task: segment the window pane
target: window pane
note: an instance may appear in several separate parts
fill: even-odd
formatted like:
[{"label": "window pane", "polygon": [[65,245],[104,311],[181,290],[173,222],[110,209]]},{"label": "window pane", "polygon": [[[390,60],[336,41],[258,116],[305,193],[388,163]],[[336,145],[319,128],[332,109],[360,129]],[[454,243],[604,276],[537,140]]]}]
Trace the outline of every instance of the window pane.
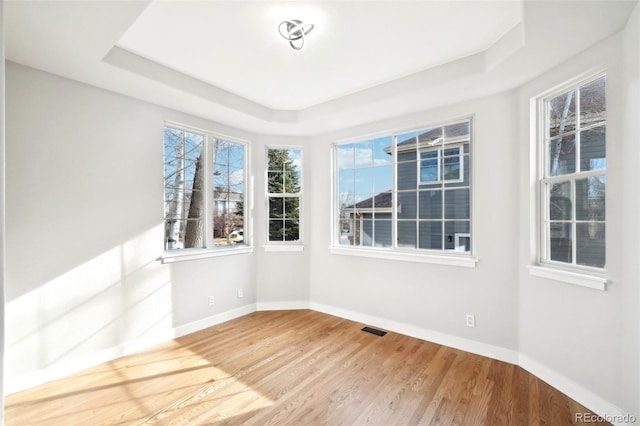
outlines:
[{"label": "window pane", "polygon": [[288,197],[284,199],[284,217],[287,219],[295,219],[295,220],[299,219],[299,198],[295,197]]},{"label": "window pane", "polygon": [[354,245],[355,227],[354,219],[355,215],[350,212],[343,210],[340,217],[338,221],[338,236],[340,245]]},{"label": "window pane", "polygon": [[[411,162],[401,163],[397,164],[397,186],[399,190],[408,189],[416,189],[417,183],[417,161],[409,161]],[[415,152],[413,157],[415,160]]]},{"label": "window pane", "polygon": [[606,165],[606,126],[601,126],[580,132],[580,167],[581,171],[605,169]]},{"label": "window pane", "polygon": [[421,162],[420,177],[420,181],[424,183],[433,182],[437,182],[439,181],[437,160],[432,160],[426,161]]},{"label": "window pane", "polygon": [[420,221],[419,226],[419,248],[423,249],[442,250],[442,222],[438,221]]},{"label": "window pane", "polygon": [[551,184],[549,190],[549,219],[554,220],[571,220],[573,216],[572,211],[571,186],[570,182],[562,182],[564,183]]},{"label": "window pane", "polygon": [[419,191],[419,215],[420,219],[442,219],[442,191],[440,190]]},{"label": "window pane", "polygon": [[596,267],[605,267],[605,227],[604,223],[589,222],[591,223],[580,223],[576,224],[576,263],[580,265]]},{"label": "window pane", "polygon": [[397,226],[398,240],[398,246],[405,248],[416,248],[416,221],[399,221]]},{"label": "window pane", "polygon": [[[459,174],[452,176],[453,180],[445,181],[444,186],[448,188],[459,187],[463,187],[470,186],[470,171],[470,167],[471,163],[469,154],[464,154],[454,158],[458,161],[460,170]],[[468,145],[465,145],[464,148],[468,150]]]},{"label": "window pane", "polygon": [[605,94],[606,76],[603,76],[585,85],[580,88],[580,125],[583,127],[606,120],[606,107]]},{"label": "window pane", "polygon": [[373,169],[373,190],[374,194],[378,194],[386,191],[390,191],[392,187],[393,166],[391,164],[387,165],[379,166]]},{"label": "window pane", "polygon": [[572,263],[572,223],[559,223],[555,222],[550,224],[550,260],[569,263]]},{"label": "window pane", "polygon": [[372,167],[368,167],[364,168],[357,168],[355,171],[355,182],[357,186],[357,190],[359,194],[366,194],[369,199],[373,194],[374,170]]},{"label": "window pane", "polygon": [[267,182],[268,188],[268,193],[283,193],[285,188],[284,181],[284,172],[280,171],[270,171],[267,176],[268,184]]},{"label": "window pane", "polygon": [[445,140],[454,138],[467,137],[467,139],[470,135],[470,124],[469,120],[464,122],[450,125],[444,127],[444,136]]},{"label": "window pane", "polygon": [[433,151],[420,152],[420,182],[438,182],[439,180],[438,172],[439,160],[439,150],[431,150]]},{"label": "window pane", "polygon": [[354,144],[354,168],[360,168],[373,167],[374,163],[373,146],[373,141],[364,141]]},{"label": "window pane", "polygon": [[397,151],[397,162],[412,161],[416,161],[416,154],[418,146],[418,132],[411,132],[397,136],[397,143],[396,147]]},{"label": "window pane", "polygon": [[338,170],[350,170],[355,168],[355,164],[354,160],[355,156],[355,148],[354,144],[347,144],[343,145],[336,146],[336,154],[337,166]]},{"label": "window pane", "polygon": [[245,145],[219,139],[213,145],[214,150],[213,181],[212,195],[213,201],[213,236],[215,245],[244,244],[244,236],[240,237],[239,233],[243,231],[244,217],[244,157]]},{"label": "window pane", "polygon": [[269,241],[282,241],[283,237],[284,221],[282,220],[269,220]]},{"label": "window pane", "polygon": [[455,156],[453,157],[447,157],[443,158],[443,180],[460,180],[461,171],[460,156]]},{"label": "window pane", "polygon": [[563,133],[575,130],[575,91],[571,91],[551,99],[548,103],[548,127],[547,131],[548,137],[553,137]]},{"label": "window pane", "polygon": [[464,238],[468,238],[470,233],[470,221],[445,221],[445,235],[444,242],[446,250],[457,250],[456,242],[458,242],[458,249],[462,244],[462,247],[466,247]]},{"label": "window pane", "polygon": [[284,237],[284,241],[299,241],[299,222],[296,220],[284,220],[284,227],[283,231]]},{"label": "window pane", "polygon": [[398,192],[398,218],[403,219],[415,219],[417,216],[417,203],[416,194],[415,190],[410,192]]},{"label": "window pane", "polygon": [[549,159],[549,176],[555,176],[574,173],[576,170],[575,135],[570,135],[550,140],[548,145]]},{"label": "window pane", "polygon": [[273,219],[280,218],[284,218],[284,197],[269,197],[269,217]]},{"label": "window pane", "polygon": [[458,189],[456,190],[445,190],[445,218],[450,219],[470,219],[470,208],[469,189]]},{"label": "window pane", "polygon": [[205,139],[204,135],[167,127],[164,128],[164,177],[165,199],[165,249],[169,250],[204,246],[203,220],[204,208],[202,193],[204,184],[202,157],[203,148]]},{"label": "window pane", "polygon": [[605,200],[606,176],[594,176],[584,179],[576,180],[576,220],[590,220],[605,221]]},{"label": "window pane", "polygon": [[371,247],[373,244],[373,238],[374,240],[373,231],[373,220],[370,221],[371,217],[369,214],[368,218],[363,218],[362,222],[360,246]]},{"label": "window pane", "polygon": [[392,222],[389,220],[374,220],[374,228],[375,238],[374,245],[377,247],[391,247],[392,243]]}]

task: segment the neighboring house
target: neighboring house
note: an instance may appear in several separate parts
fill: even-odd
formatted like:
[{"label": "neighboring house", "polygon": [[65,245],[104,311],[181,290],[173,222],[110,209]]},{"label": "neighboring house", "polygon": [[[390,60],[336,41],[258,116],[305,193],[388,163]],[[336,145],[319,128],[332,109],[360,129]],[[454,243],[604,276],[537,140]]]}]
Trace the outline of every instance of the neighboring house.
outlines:
[{"label": "neighboring house", "polygon": [[226,238],[232,231],[243,228],[243,220],[242,216],[238,214],[238,206],[243,202],[243,193],[230,191],[226,188],[218,186],[214,188],[213,199],[213,207],[214,205],[213,217],[221,220],[214,220],[214,238]]},{"label": "neighboring house", "polygon": [[[470,122],[459,123],[427,130],[420,134],[397,142],[397,175],[396,189],[397,247],[445,250],[470,251]],[[359,246],[392,247],[393,206],[394,190],[388,190],[343,208],[341,212],[342,227],[340,243]],[[386,147],[385,152],[391,156],[392,147]]]}]

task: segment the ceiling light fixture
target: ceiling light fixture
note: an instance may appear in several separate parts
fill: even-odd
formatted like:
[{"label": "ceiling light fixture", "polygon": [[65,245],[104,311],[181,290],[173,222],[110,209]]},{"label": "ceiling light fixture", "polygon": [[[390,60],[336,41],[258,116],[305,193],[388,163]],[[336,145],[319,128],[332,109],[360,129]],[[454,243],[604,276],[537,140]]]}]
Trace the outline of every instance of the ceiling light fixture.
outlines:
[{"label": "ceiling light fixture", "polygon": [[280,22],[278,29],[281,36],[289,41],[290,46],[295,50],[300,50],[304,45],[304,37],[310,33],[314,29],[314,24],[304,24],[299,20],[295,19],[293,20]]}]

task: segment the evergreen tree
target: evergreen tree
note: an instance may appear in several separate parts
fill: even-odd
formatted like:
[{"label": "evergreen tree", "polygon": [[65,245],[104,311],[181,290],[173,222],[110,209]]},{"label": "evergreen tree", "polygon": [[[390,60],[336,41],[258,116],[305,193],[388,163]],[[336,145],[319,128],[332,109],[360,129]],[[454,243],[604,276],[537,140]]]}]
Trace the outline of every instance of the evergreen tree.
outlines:
[{"label": "evergreen tree", "polygon": [[268,154],[268,173],[267,182],[269,197],[269,241],[295,241],[299,239],[300,189],[300,177],[298,169],[291,155],[292,150],[286,149],[269,149]]}]

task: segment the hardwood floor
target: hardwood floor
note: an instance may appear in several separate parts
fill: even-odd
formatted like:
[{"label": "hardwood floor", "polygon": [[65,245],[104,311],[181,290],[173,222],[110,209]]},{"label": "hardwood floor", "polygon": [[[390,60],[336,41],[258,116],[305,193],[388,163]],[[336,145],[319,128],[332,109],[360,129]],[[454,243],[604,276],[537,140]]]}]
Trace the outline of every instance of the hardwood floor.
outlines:
[{"label": "hardwood floor", "polygon": [[221,424],[274,425],[400,425],[423,424],[490,425],[575,425],[575,414],[590,411],[517,366],[390,332],[384,338],[361,331],[361,324],[317,312],[304,310],[259,312],[168,342],[141,353],[125,357],[36,388],[8,396],[5,401],[5,421],[7,425],[61,425],[154,424],[187,425]]}]

